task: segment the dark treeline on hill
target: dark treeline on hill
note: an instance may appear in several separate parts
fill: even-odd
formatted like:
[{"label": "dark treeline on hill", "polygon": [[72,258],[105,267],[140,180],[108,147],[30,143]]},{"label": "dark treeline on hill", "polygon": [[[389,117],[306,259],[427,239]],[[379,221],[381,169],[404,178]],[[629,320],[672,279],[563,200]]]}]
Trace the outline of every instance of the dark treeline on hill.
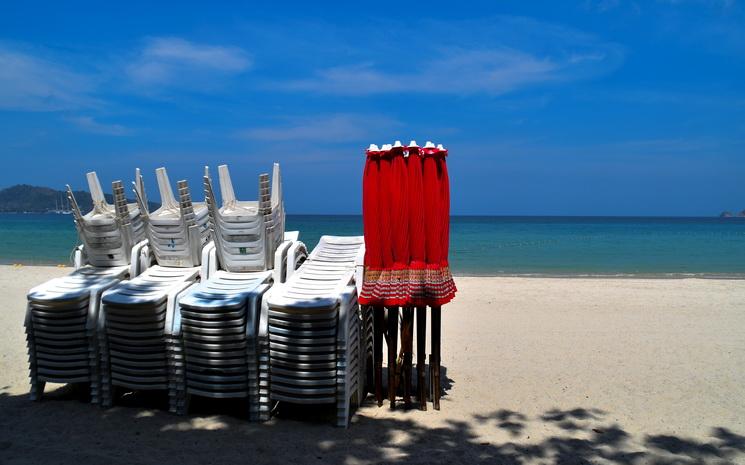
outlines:
[{"label": "dark treeline on hill", "polygon": [[[23,212],[44,213],[53,211],[56,209],[62,210],[66,209],[68,205],[66,192],[46,187],[34,186],[22,184],[0,189],[0,212]],[[84,214],[92,209],[92,201],[90,193],[86,191],[73,191],[77,202],[81,210]],[[105,194],[106,201],[113,204],[113,196],[110,194]],[[159,206],[150,202],[150,212]]]}]

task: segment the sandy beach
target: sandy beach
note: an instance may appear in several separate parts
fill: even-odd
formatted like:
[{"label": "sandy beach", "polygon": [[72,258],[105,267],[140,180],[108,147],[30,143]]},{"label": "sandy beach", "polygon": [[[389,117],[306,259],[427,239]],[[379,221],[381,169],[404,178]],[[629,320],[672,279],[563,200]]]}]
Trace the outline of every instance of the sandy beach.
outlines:
[{"label": "sandy beach", "polygon": [[[68,268],[0,266],[0,421],[0,464],[55,463],[260,463],[468,463],[543,464],[594,463],[631,464],[745,463],[745,280],[674,279],[457,278],[458,298],[443,310],[443,361],[446,377],[441,412],[378,408],[369,396],[347,430],[332,427],[324,411],[307,412],[284,409],[266,425],[246,422],[237,402],[197,402],[189,416],[181,418],[167,413],[165,397],[151,394],[127,396],[109,411],[87,403],[83,390],[50,384],[43,402],[29,402],[26,351],[22,324],[27,290],[40,282],[72,271]],[[304,413],[313,419],[298,421]]]}]

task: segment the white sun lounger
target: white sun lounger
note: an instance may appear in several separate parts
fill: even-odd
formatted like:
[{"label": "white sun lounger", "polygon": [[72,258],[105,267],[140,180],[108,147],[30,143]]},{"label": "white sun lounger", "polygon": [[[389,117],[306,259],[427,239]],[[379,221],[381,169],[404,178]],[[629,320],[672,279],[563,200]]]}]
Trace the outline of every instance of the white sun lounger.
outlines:
[{"label": "white sun lounger", "polygon": [[[111,406],[115,400],[114,387],[135,390],[170,390],[172,381],[165,321],[172,314],[179,295],[199,279],[203,246],[208,236],[206,205],[202,204],[195,210],[186,181],[179,181],[179,203],[174,200],[165,170],[161,168],[157,172],[163,205],[153,213],[144,216],[149,247],[157,264],[136,278],[122,283],[106,291],[102,297],[101,315],[97,324],[101,357],[101,394],[103,407]],[[141,181],[135,184],[135,192],[142,211],[147,204],[144,188]]]},{"label": "white sun lounger", "polygon": [[75,271],[68,276],[54,279],[34,288],[29,292],[25,326],[28,349],[31,384],[31,399],[41,399],[46,382],[67,383],[90,383],[92,403],[100,400],[99,378],[100,374],[98,341],[96,334],[101,294],[128,276],[135,276],[140,272],[139,259],[143,245],[140,241],[143,235],[140,213],[136,205],[127,205],[120,180],[113,182],[115,206],[107,205],[95,171],[87,175],[93,201],[93,210],[86,215],[82,214],[69,187],[68,192],[74,214],[74,219],[82,245],[76,248]]},{"label": "white sun lounger", "polygon": [[319,404],[332,403],[336,405],[338,426],[347,426],[350,418],[350,405],[353,401],[358,406],[364,398],[364,378],[368,336],[361,333],[367,329],[357,303],[357,291],[354,278],[357,266],[362,260],[364,244],[363,237],[345,237],[323,236],[307,260],[285,283],[275,287],[268,299],[268,319],[270,354],[270,399],[303,404]]},{"label": "white sun lounger", "polygon": [[305,247],[301,242],[287,241],[282,243],[284,216],[278,165],[275,165],[271,199],[269,195],[268,175],[260,175],[259,202],[240,202],[235,199],[227,167],[219,167],[223,206],[218,208],[209,175],[204,178],[206,200],[209,208],[210,222],[220,270],[211,273],[210,278],[191,288],[179,300],[171,327],[171,358],[175,382],[171,394],[179,414],[187,413],[191,395],[215,398],[248,397],[249,418],[254,421],[269,419],[271,407],[268,392],[268,343],[266,335],[266,298],[273,282],[281,282],[288,273],[284,268],[289,263],[291,268],[306,257]]}]

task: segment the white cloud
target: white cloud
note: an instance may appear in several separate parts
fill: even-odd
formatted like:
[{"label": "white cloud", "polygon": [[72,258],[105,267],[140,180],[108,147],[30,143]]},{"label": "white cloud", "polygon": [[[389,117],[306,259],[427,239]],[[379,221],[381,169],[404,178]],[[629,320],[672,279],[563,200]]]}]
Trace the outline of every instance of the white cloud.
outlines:
[{"label": "white cloud", "polygon": [[484,51],[462,50],[450,50],[415,69],[408,71],[405,66],[400,69],[387,71],[368,63],[330,68],[319,71],[315,77],[286,83],[285,88],[293,90],[304,90],[342,94],[366,94],[408,92],[415,93],[463,93],[484,92],[494,94],[499,94],[512,90],[516,87],[536,82],[550,80],[559,65],[548,59],[543,59],[512,50],[494,50]]},{"label": "white cloud", "polygon": [[104,135],[121,136],[129,134],[131,131],[122,125],[114,124],[102,123],[89,116],[78,116],[76,117],[67,117],[65,120],[83,130],[87,132]]},{"label": "white cloud", "polygon": [[242,48],[199,44],[178,38],[166,37],[149,39],[144,48],[134,62],[127,66],[127,74],[136,83],[144,85],[152,85],[177,84],[194,77],[220,75],[231,75],[240,73],[250,68],[252,60]]},{"label": "white cloud", "polygon": [[620,6],[621,0],[585,0],[585,8],[599,11],[600,12],[605,12],[616,8]]},{"label": "white cloud", "polygon": [[378,132],[395,128],[400,123],[387,117],[379,115],[337,114],[310,118],[293,118],[285,124],[269,127],[261,127],[245,129],[236,133],[239,138],[270,142],[295,141],[328,142],[356,141],[375,136]]},{"label": "white cloud", "polygon": [[727,8],[733,7],[736,4],[736,0],[657,0],[661,3],[665,3],[673,5],[694,4],[700,4],[708,6]]},{"label": "white cloud", "polygon": [[72,109],[94,105],[95,101],[90,94],[93,89],[93,82],[89,76],[72,71],[62,64],[39,57],[27,52],[16,50],[0,43],[0,108],[13,110],[36,111],[50,111]]},{"label": "white cloud", "polygon": [[[411,30],[418,31],[413,36],[402,36],[395,32],[381,36],[376,35],[376,25],[371,25],[372,31],[358,31],[356,37],[376,36],[376,42],[350,47],[340,43],[333,46],[360,51],[352,54],[345,64],[316,67],[310,76],[271,84],[270,87],[291,91],[307,91],[327,94],[350,95],[365,95],[389,93],[419,93],[464,95],[481,93],[495,96],[536,84],[581,79],[605,73],[615,69],[622,61],[624,53],[622,46],[604,42],[590,35],[571,29],[526,18],[498,17],[480,20],[442,22],[425,21],[412,25]],[[357,55],[366,57],[356,60]]]}]

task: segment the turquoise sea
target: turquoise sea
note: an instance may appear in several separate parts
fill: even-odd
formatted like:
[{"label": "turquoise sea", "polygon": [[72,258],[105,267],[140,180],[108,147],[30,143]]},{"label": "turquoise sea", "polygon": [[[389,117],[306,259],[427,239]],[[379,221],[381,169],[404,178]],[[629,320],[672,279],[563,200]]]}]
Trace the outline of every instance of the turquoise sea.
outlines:
[{"label": "turquoise sea", "polygon": [[[458,216],[452,218],[450,259],[455,275],[693,275],[745,277],[745,218],[725,218],[537,217],[484,217]],[[76,235],[71,216],[47,214],[0,214],[0,263],[47,264],[68,264],[70,251],[76,245]],[[311,248],[322,234],[354,235],[362,232],[361,216],[288,215],[287,230],[300,230],[302,239]]]}]

